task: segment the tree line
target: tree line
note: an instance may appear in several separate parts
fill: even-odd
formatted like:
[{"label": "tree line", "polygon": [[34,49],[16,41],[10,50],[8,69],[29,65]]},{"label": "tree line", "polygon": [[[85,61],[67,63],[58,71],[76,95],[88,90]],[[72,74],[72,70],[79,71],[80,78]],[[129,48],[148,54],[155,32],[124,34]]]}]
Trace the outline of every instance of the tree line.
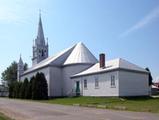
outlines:
[{"label": "tree line", "polygon": [[26,77],[23,82],[18,81],[12,82],[14,83],[9,84],[9,98],[13,98],[28,99],[39,100],[43,100],[48,99],[48,85],[45,77],[43,73],[39,73],[39,72],[34,76],[30,78],[32,79],[28,80]]}]

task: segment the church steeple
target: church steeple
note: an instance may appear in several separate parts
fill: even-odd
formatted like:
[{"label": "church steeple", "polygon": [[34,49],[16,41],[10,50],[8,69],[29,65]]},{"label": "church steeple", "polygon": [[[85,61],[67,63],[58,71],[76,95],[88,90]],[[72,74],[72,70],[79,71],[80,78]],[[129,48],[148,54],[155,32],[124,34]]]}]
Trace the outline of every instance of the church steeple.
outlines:
[{"label": "church steeple", "polygon": [[43,29],[41,17],[41,13],[39,13],[39,17],[38,30],[37,39],[36,44],[40,44],[45,45],[45,41]]},{"label": "church steeple", "polygon": [[45,39],[43,29],[41,15],[41,11],[39,14],[39,18],[38,29],[37,38],[35,40],[35,44],[33,44],[33,52],[32,65],[34,65],[40,62],[48,57],[48,45],[45,41]]},{"label": "church steeple", "polygon": [[20,79],[20,78],[24,71],[24,65],[20,54],[20,57],[17,68],[17,76],[18,82]]}]

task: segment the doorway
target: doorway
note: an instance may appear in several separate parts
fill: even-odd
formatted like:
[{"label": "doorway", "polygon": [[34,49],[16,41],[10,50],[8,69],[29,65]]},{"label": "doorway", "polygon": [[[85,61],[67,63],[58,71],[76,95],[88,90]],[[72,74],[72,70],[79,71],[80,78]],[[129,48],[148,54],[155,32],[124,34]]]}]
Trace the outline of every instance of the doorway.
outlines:
[{"label": "doorway", "polygon": [[80,82],[78,81],[76,81],[76,96],[80,96]]}]

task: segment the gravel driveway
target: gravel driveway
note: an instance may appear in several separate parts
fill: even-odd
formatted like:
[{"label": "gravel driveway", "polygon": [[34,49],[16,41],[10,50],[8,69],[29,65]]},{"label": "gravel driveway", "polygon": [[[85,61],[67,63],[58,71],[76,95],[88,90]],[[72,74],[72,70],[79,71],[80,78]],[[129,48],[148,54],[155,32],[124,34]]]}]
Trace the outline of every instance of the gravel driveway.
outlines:
[{"label": "gravel driveway", "polygon": [[7,115],[8,116],[16,120],[159,120],[159,114],[148,113],[140,112],[132,112],[118,111],[101,109],[89,108],[73,106],[67,106],[51,104],[42,103],[27,101],[17,100],[4,98],[0,98],[0,111]]}]

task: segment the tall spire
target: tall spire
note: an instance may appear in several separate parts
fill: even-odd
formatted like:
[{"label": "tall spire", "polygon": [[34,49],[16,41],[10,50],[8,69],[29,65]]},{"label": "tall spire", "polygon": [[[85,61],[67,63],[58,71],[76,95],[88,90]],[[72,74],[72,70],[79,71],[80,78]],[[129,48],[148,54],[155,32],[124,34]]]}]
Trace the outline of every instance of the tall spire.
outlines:
[{"label": "tall spire", "polygon": [[37,38],[35,40],[35,46],[33,41],[33,52],[32,65],[34,65],[40,62],[48,57],[48,45],[45,41],[45,39],[43,29],[41,17],[41,13],[39,10],[39,18],[38,29]]},{"label": "tall spire", "polygon": [[45,41],[43,29],[41,17],[41,11],[39,11],[39,19],[38,28],[37,41],[36,40],[37,44],[41,44],[45,45]]}]

